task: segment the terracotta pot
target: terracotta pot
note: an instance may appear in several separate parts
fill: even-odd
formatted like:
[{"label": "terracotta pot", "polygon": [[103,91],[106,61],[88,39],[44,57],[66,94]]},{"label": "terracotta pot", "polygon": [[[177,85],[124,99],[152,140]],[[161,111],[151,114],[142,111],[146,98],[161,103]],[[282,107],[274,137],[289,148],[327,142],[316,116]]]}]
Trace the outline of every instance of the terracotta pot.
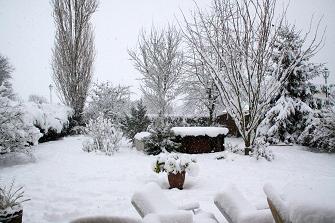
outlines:
[{"label": "terracotta pot", "polygon": [[183,189],[183,187],[185,179],[185,171],[181,172],[176,173],[178,174],[171,173],[168,173],[168,180],[170,185],[170,189],[173,188],[177,188],[181,190]]},{"label": "terracotta pot", "polygon": [[23,210],[19,210],[17,211],[12,213],[4,214],[0,214],[0,222],[3,223],[22,223],[22,220]]}]

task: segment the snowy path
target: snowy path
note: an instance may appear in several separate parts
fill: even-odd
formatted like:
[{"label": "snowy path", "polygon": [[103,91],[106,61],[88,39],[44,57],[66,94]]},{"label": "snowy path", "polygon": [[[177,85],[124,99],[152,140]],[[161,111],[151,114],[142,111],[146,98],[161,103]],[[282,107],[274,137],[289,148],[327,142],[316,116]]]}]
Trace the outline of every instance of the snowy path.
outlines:
[{"label": "snowy path", "polygon": [[[151,163],[153,158],[132,150],[124,146],[119,153],[111,157],[86,153],[81,150],[81,143],[84,137],[71,137],[58,141],[41,144],[35,147],[36,163],[14,166],[0,169],[0,179],[8,183],[14,178],[18,184],[25,186],[26,196],[32,200],[24,204],[24,223],[67,222],[71,219],[81,216],[94,215],[125,215],[139,217],[130,202],[131,195],[137,188],[150,181],[158,181],[165,189],[168,183],[165,175],[157,175],[151,171]],[[280,190],[289,184],[306,184],[317,181],[324,181],[334,185],[335,194],[335,154],[317,154],[305,151],[298,147],[273,147],[276,158],[272,163],[264,160],[257,161],[249,157],[239,156],[234,161],[224,160],[214,160],[215,154],[196,155],[201,169],[197,178],[186,177],[185,189],[183,191],[169,190],[164,191],[173,202],[180,203],[191,201],[199,201],[203,209],[214,213],[221,222],[226,222],[213,204],[213,196],[225,183],[235,183],[245,196],[253,203],[265,203],[265,196],[262,189],[265,182],[270,182]]]}]

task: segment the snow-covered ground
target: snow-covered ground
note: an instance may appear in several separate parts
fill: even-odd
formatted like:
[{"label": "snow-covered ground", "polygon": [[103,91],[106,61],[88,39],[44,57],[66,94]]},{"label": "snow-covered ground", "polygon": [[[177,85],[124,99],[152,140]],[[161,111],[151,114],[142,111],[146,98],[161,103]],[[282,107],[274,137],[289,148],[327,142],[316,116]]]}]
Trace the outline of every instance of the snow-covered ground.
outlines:
[{"label": "snow-covered ground", "polygon": [[[9,183],[14,178],[16,183],[25,187],[25,195],[32,200],[24,204],[24,223],[67,222],[71,219],[82,216],[95,215],[115,215],[140,217],[130,203],[130,199],[134,191],[150,181],[157,181],[163,189],[169,187],[165,174],[157,175],[152,171],[151,166],[154,157],[145,155],[132,149],[125,143],[117,154],[113,156],[108,156],[82,152],[81,148],[84,137],[69,137],[59,141],[45,143],[34,147],[34,152],[37,162],[9,167],[0,169],[0,178],[2,182]],[[225,184],[234,183],[248,200],[255,204],[266,203],[265,196],[262,187],[267,182],[273,184],[280,192],[289,185],[307,185],[311,182],[326,182],[330,185],[334,185],[334,196],[335,192],[335,155],[313,153],[306,151],[302,147],[294,146],[289,147],[281,146],[272,148],[276,159],[271,162],[233,154],[229,159],[216,160],[215,157],[219,154],[206,154],[196,155],[200,168],[200,174],[194,178],[186,176],[185,189],[181,191],[176,189],[164,191],[171,200],[179,204],[194,201],[199,201],[202,209],[214,213],[220,222],[226,222],[213,203],[214,196]],[[229,140],[238,143],[241,141],[234,139]]]}]

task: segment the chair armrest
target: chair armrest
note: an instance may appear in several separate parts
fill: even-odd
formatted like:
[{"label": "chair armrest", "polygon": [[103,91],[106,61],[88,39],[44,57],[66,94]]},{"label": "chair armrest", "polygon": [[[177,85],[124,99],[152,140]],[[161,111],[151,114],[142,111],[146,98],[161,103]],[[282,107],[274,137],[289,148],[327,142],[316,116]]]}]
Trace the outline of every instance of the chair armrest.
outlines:
[{"label": "chair armrest", "polygon": [[191,210],[193,211],[200,208],[200,206],[199,202],[192,202],[178,206],[178,210]]}]

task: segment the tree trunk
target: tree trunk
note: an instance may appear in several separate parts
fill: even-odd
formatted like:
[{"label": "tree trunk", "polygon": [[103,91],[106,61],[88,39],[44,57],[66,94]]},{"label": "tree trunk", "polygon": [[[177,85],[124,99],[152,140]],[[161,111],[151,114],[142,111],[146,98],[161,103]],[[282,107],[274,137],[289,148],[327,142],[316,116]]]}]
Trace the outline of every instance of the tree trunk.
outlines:
[{"label": "tree trunk", "polygon": [[245,146],[245,150],[244,148],[245,154],[245,155],[249,155],[251,150],[251,143],[252,145],[251,140],[251,133],[248,133],[244,140]]}]

